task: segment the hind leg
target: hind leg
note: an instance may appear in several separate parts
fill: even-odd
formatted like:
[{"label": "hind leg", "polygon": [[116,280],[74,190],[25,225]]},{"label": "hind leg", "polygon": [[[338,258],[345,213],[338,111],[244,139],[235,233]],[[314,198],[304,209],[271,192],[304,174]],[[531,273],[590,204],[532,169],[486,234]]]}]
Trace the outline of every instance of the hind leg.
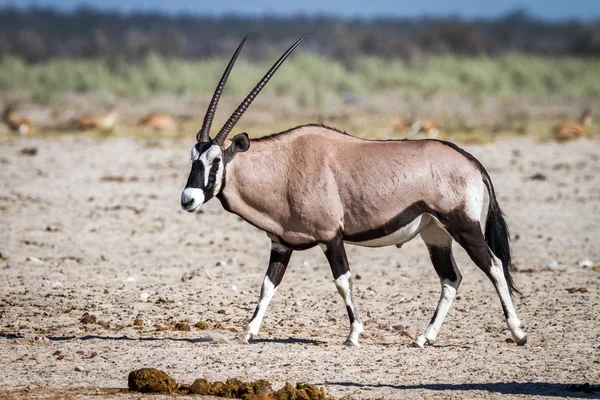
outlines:
[{"label": "hind leg", "polygon": [[452,240],[451,236],[436,224],[431,222],[420,234],[428,249],[430,257],[441,284],[441,293],[439,301],[430,323],[424,333],[418,337],[415,343],[418,347],[423,347],[427,344],[433,344],[450,308],[462,279],[462,277],[455,263],[452,253]]},{"label": "hind leg", "polygon": [[523,329],[523,325],[520,321],[515,310],[511,297],[508,285],[501,260],[491,251],[486,242],[479,222],[475,221],[466,221],[462,220],[452,229],[448,230],[452,236],[466,251],[475,264],[486,274],[493,284],[499,296],[507,323],[509,329],[515,341],[519,345],[524,345],[527,341],[527,336]]}]

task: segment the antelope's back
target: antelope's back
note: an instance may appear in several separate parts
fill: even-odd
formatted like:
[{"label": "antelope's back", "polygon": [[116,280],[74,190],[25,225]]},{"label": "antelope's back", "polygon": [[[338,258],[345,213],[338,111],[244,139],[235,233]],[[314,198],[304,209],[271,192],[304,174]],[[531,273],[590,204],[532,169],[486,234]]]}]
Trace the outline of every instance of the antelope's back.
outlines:
[{"label": "antelope's back", "polygon": [[[311,174],[322,188],[324,197],[331,199],[334,191],[342,207],[344,228],[350,233],[363,231],[367,227],[380,226],[415,204],[420,203],[435,211],[448,212],[465,204],[471,186],[476,186],[478,191],[483,187],[481,171],[470,155],[445,142],[434,140],[403,140],[377,141],[365,140],[325,128],[313,127],[296,132],[295,146],[289,148],[312,155],[306,158],[315,167]],[[302,167],[311,168],[309,164]]]}]

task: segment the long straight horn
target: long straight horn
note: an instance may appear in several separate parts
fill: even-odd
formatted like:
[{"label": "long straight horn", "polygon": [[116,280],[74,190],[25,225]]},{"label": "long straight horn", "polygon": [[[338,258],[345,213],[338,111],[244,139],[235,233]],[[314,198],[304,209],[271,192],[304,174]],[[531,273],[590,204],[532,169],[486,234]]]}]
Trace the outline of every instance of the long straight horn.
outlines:
[{"label": "long straight horn", "polygon": [[218,104],[222,92],[227,81],[228,77],[237,58],[247,38],[247,35],[239,45],[226,68],[216,88],[204,118],[203,124],[201,129],[197,134],[197,141],[202,142],[208,142],[210,138],[209,134],[212,123]]},{"label": "long straight horn", "polygon": [[306,34],[290,47],[278,60],[249,94],[230,117],[213,140],[221,146],[235,125],[252,102],[262,89],[285,60],[301,42],[308,36]]}]

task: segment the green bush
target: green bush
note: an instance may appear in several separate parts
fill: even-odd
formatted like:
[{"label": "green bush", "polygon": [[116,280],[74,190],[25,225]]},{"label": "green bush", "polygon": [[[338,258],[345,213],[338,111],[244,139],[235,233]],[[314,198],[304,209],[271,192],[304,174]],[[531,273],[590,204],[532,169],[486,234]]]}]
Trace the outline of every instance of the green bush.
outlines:
[{"label": "green bush", "polygon": [[[333,96],[346,92],[366,95],[382,91],[400,91],[410,96],[424,96],[439,92],[452,92],[468,95],[496,94],[501,95],[519,94],[540,97],[554,95],[600,97],[600,58],[553,58],[515,54],[496,58],[443,56],[422,57],[407,61],[369,57],[360,57],[354,61],[352,67],[346,67],[341,63],[320,55],[301,53],[293,56],[280,70],[265,89],[265,95],[287,95],[296,97],[299,104],[323,107]],[[58,59],[43,63],[29,65],[17,58],[5,57],[0,60],[0,91],[27,91],[36,99],[45,101],[63,93],[91,93],[103,95],[110,94],[142,98],[158,93],[197,94],[211,94],[226,64],[227,59],[210,59],[198,61],[165,58],[157,54],[150,54],[139,62],[133,63],[121,58],[84,60],[72,59]],[[244,96],[268,69],[278,55],[274,54],[266,60],[256,63],[241,58],[232,72],[226,91]]]}]

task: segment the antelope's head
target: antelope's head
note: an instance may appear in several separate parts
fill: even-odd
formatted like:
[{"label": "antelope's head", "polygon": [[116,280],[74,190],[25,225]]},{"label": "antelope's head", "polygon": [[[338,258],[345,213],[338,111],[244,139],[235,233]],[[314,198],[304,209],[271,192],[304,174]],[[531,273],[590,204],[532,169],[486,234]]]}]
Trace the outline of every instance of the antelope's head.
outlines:
[{"label": "antelope's head", "polygon": [[224,148],[225,141],[235,125],[258,94],[285,60],[307,35],[305,35],[290,47],[279,59],[259,82],[230,117],[214,138],[209,135],[210,130],[220,97],[231,70],[245,42],[246,38],[241,42],[226,68],[216,88],[204,118],[203,125],[196,137],[197,143],[192,147],[191,154],[192,168],[185,187],[181,195],[181,207],[188,212],[193,212],[210,199],[219,193],[222,188],[226,164],[233,159],[236,153],[247,151],[250,146],[250,141],[246,133],[241,133],[234,136],[229,146]]}]

